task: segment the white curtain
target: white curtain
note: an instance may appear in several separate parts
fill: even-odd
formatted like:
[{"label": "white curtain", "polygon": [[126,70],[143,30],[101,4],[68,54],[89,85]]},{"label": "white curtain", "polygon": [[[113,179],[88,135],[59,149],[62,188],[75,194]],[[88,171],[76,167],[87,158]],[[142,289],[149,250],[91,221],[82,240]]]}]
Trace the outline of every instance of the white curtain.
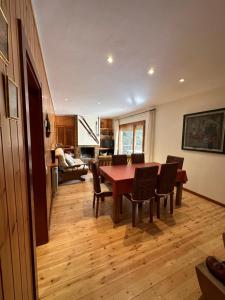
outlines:
[{"label": "white curtain", "polygon": [[156,109],[149,111],[147,116],[146,117],[146,125],[145,144],[145,161],[148,162],[152,162],[154,159],[154,151],[155,133],[155,127],[156,113]]},{"label": "white curtain", "polygon": [[113,123],[114,129],[114,154],[118,154],[119,153],[118,148],[119,150],[119,120],[114,120],[114,125]]}]

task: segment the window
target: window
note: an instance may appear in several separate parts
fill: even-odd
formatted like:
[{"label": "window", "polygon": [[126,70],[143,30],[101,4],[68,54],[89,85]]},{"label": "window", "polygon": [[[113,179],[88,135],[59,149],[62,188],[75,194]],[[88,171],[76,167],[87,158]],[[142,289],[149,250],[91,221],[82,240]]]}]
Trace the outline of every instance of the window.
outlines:
[{"label": "window", "polygon": [[144,139],[145,125],[145,121],[139,121],[141,122],[132,123],[121,125],[120,124],[119,131],[119,153],[121,154],[142,153],[144,150]]}]

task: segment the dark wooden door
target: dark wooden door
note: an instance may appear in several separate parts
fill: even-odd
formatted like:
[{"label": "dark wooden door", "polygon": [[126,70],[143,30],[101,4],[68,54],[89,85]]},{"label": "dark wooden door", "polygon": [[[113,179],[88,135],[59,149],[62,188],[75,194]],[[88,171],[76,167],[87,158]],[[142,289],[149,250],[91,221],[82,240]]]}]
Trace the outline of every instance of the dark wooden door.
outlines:
[{"label": "dark wooden door", "polygon": [[61,144],[65,147],[66,146],[74,146],[75,142],[75,134],[74,127],[70,126],[56,126],[56,132],[57,140],[57,144]]},{"label": "dark wooden door", "polygon": [[57,144],[61,144],[64,145],[64,127],[59,126],[58,128],[57,126]]},{"label": "dark wooden door", "polygon": [[74,128],[72,127],[65,127],[65,141],[66,145],[70,146],[74,146]]}]

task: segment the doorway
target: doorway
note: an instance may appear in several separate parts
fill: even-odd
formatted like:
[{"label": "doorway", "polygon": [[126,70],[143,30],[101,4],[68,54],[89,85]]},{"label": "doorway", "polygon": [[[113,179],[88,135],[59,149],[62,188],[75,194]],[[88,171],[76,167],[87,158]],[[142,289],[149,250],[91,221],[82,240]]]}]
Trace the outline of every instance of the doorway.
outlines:
[{"label": "doorway", "polygon": [[18,20],[18,26],[20,50],[21,78],[23,105],[24,134],[26,158],[27,176],[27,182],[29,202],[30,221],[31,225],[30,230],[31,239],[33,242],[32,256],[33,254],[33,270],[34,284],[36,288],[36,299],[37,297],[37,278],[36,255],[35,247],[44,244],[48,242],[48,228],[47,205],[46,180],[45,154],[44,133],[44,127],[41,84],[35,66],[29,46],[27,42],[21,20]]},{"label": "doorway", "polygon": [[28,134],[30,135],[30,145],[28,149],[30,151],[28,159],[31,159],[32,169],[32,178],[34,205],[35,233],[36,237],[36,244],[37,246],[48,242],[48,226],[46,188],[45,154],[44,143],[44,123],[43,118],[42,97],[42,93],[41,88],[38,81],[29,57],[27,55],[27,72],[28,94],[28,101],[26,109],[27,109],[29,124],[26,129]]}]

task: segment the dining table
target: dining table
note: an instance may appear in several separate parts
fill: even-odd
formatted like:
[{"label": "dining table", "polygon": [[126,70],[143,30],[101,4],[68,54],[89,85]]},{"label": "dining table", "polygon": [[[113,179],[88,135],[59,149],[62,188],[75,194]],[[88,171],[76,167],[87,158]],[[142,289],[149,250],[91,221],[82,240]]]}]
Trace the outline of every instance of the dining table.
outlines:
[{"label": "dining table", "polygon": [[[113,208],[113,212],[112,217],[114,223],[118,223],[120,220],[120,203],[122,195],[129,193],[132,193],[133,183],[135,171],[136,168],[144,167],[159,166],[158,177],[160,172],[161,163],[155,162],[151,162],[149,163],[143,163],[123,165],[107,166],[100,166],[99,169],[100,174],[105,180],[109,181],[112,185]],[[176,179],[176,205],[181,207],[182,197],[183,184],[187,182],[187,175],[185,170],[178,169]]]}]

